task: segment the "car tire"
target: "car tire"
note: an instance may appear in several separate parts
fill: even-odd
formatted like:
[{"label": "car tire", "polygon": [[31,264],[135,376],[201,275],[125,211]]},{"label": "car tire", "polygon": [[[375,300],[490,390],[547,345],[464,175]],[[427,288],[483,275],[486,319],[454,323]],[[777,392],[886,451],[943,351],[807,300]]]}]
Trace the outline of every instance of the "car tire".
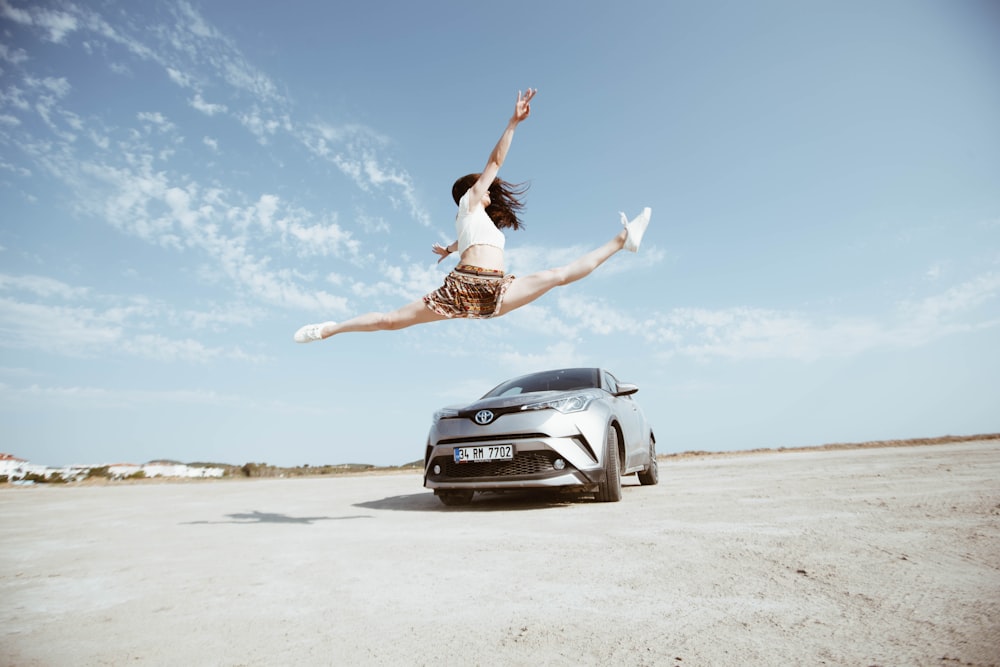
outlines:
[{"label": "car tire", "polygon": [[647,468],[639,472],[637,476],[641,485],[654,485],[658,484],[658,464],[656,454],[655,442],[651,436],[649,449],[650,451],[650,462]]},{"label": "car tire", "polygon": [[437,495],[440,501],[447,506],[462,506],[470,504],[474,495],[474,491],[458,490],[453,491],[440,491]]},{"label": "car tire", "polygon": [[618,447],[618,436],[617,429],[613,426],[609,426],[605,446],[604,475],[605,479],[598,485],[598,489],[595,495],[595,500],[599,502],[617,502],[621,500],[622,494]]}]

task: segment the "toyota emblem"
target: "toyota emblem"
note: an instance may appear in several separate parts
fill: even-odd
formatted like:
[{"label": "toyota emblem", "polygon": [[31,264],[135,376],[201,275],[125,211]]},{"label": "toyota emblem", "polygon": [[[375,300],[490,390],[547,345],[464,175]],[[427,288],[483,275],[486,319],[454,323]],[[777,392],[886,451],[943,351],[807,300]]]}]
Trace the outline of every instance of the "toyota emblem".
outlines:
[{"label": "toyota emblem", "polygon": [[475,422],[480,425],[486,425],[492,422],[494,418],[494,413],[489,410],[481,410],[475,414],[474,419]]}]

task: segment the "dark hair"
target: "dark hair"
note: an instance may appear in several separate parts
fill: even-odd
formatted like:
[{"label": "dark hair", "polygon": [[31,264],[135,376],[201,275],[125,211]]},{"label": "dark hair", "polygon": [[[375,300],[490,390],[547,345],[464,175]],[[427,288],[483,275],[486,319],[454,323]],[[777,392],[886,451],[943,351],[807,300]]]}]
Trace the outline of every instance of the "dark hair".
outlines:
[{"label": "dark hair", "polygon": [[[510,228],[517,230],[523,228],[524,224],[520,219],[518,213],[524,208],[524,204],[520,201],[520,197],[525,194],[528,188],[527,184],[511,184],[497,177],[489,187],[490,203],[485,212],[499,229]],[[480,174],[474,173],[463,176],[456,180],[452,188],[452,196],[457,205],[464,194],[469,191],[479,178]]]}]

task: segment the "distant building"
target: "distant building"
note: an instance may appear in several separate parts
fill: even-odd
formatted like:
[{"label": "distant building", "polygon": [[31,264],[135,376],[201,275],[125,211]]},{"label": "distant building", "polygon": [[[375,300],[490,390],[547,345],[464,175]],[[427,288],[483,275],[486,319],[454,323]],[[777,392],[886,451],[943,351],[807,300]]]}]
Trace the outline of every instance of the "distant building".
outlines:
[{"label": "distant building", "polygon": [[86,478],[92,469],[106,467],[109,475],[112,479],[124,479],[141,472],[147,477],[194,478],[222,478],[226,469],[218,467],[193,467],[183,463],[163,462],[153,462],[145,464],[118,463],[105,466],[83,465],[75,465],[62,468],[53,468],[33,464],[10,454],[0,453],[0,477],[5,477],[10,481],[23,479],[28,474],[38,475],[47,479],[54,474],[59,474],[64,480],[73,481]]},{"label": "distant building", "polygon": [[185,464],[171,463],[149,463],[142,466],[143,471],[147,477],[174,477],[193,478],[222,477],[225,472],[223,468],[207,467],[192,467]]},{"label": "distant building", "polygon": [[0,453],[0,475],[9,479],[19,479],[23,477],[25,473],[25,468],[28,464],[27,461],[6,453]]}]

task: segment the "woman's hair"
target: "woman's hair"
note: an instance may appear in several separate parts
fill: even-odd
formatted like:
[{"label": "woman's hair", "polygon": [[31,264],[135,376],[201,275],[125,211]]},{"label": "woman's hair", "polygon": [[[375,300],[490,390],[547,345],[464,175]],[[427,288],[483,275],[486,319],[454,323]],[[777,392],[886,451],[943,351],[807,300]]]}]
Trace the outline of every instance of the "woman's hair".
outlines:
[{"label": "woman's hair", "polygon": [[[498,228],[511,228],[515,230],[523,228],[524,224],[517,215],[525,207],[520,198],[528,189],[527,184],[513,184],[496,177],[489,187],[490,204],[486,209],[486,213]],[[452,189],[452,196],[457,206],[462,196],[479,180],[480,173],[466,175],[456,180]]]}]

